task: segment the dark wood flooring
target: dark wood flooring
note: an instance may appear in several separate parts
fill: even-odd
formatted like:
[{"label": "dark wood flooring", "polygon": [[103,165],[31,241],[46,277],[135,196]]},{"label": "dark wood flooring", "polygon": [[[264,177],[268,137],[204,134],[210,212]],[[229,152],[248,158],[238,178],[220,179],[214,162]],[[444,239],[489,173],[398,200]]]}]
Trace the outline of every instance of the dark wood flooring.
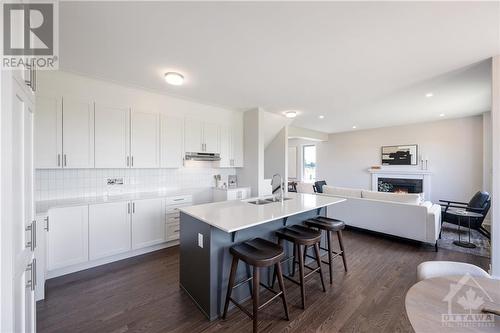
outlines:
[{"label": "dark wood flooring", "polygon": [[[37,303],[37,332],[252,332],[252,322],[241,311],[234,309],[230,312],[226,321],[208,321],[178,286],[179,278],[178,273],[179,255],[178,246],[50,280],[46,283],[46,299]],[[416,281],[416,266],[421,262],[429,260],[450,260],[468,262],[488,269],[489,259],[443,249],[436,253],[433,246],[423,245],[361,232],[356,230],[346,230],[344,234],[349,269],[349,273],[344,273],[340,258],[336,261],[334,285],[328,285],[326,294],[321,291],[319,277],[312,278],[306,285],[307,309],[303,312],[300,307],[300,288],[286,281],[291,321],[284,321],[282,304],[278,299],[263,311],[259,328],[261,332],[412,332],[411,327],[405,312],[404,300],[406,292]],[[261,299],[268,295],[263,293]]]}]

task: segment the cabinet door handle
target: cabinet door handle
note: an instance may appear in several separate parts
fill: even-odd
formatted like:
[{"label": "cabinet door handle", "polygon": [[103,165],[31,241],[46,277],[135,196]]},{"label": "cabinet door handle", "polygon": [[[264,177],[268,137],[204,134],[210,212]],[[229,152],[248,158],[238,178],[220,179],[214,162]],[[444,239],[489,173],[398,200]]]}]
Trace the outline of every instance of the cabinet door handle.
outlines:
[{"label": "cabinet door handle", "polygon": [[34,268],[33,266],[33,262],[29,264],[28,264],[26,268],[26,272],[30,271],[30,277],[26,284],[26,288],[29,288],[30,290],[34,290],[33,272]]},{"label": "cabinet door handle", "polygon": [[49,217],[48,215],[45,219],[46,223],[46,227],[44,228],[48,233],[49,229]]},{"label": "cabinet door handle", "polygon": [[32,243],[33,243],[32,250],[33,252],[36,249],[37,245],[37,233],[36,220],[33,220],[32,223],[32,236],[33,234]]},{"label": "cabinet door handle", "polygon": [[130,158],[128,155],[126,158],[126,166],[129,167],[129,162]]},{"label": "cabinet door handle", "polygon": [[36,285],[37,287],[37,264],[36,259],[35,257],[32,261],[32,289],[34,292]]},{"label": "cabinet door handle", "polygon": [[135,202],[133,202],[132,205],[132,213],[135,214]]},{"label": "cabinet door handle", "polygon": [[57,154],[57,166],[60,167],[61,165],[61,155],[59,154]]},{"label": "cabinet door handle", "polygon": [[127,203],[127,211],[129,215],[131,213],[130,208],[130,203]]},{"label": "cabinet door handle", "polygon": [[65,154],[63,156],[64,164],[65,168],[67,165],[67,155]]},{"label": "cabinet door handle", "polygon": [[131,165],[133,168],[134,164],[134,156],[131,156]]},{"label": "cabinet door handle", "polygon": [[26,242],[25,247],[30,249],[32,251],[34,250],[33,233],[33,224],[31,223],[30,225],[26,226],[25,231],[29,231],[30,233],[30,240]]}]

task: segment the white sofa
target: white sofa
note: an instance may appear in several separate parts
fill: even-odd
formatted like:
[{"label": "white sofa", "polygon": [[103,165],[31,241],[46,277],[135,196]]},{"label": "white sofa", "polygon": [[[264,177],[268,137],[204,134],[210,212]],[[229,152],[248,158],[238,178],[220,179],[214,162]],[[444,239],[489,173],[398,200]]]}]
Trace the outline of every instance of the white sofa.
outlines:
[{"label": "white sofa", "polygon": [[324,185],[322,195],[336,196],[346,198],[346,201],[329,207],[326,216],[343,220],[347,225],[373,231],[419,241],[436,245],[439,236],[441,223],[441,209],[439,205],[426,201],[422,201],[420,194],[404,194],[380,192],[349,188],[335,187]]}]

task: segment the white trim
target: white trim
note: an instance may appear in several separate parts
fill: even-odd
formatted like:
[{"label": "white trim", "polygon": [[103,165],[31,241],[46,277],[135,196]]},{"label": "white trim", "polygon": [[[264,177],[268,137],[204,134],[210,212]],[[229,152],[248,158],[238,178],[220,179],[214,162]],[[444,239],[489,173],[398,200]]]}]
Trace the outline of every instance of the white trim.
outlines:
[{"label": "white trim", "polygon": [[368,169],[371,174],[371,191],[378,191],[378,177],[385,178],[412,179],[421,179],[423,182],[422,186],[423,194],[425,200],[430,201],[431,195],[431,175],[432,173],[426,170],[400,170]]},{"label": "white trim", "polygon": [[492,196],[491,233],[491,273],[493,277],[500,278],[500,208],[498,200],[495,200],[496,196],[500,194],[500,54],[492,58]]}]

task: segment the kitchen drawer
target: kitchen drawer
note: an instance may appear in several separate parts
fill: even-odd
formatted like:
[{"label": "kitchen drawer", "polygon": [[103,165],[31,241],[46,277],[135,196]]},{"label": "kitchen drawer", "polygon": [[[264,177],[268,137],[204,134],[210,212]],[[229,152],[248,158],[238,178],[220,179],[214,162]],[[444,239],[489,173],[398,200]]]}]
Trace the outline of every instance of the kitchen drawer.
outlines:
[{"label": "kitchen drawer", "polygon": [[184,204],[174,205],[166,206],[166,213],[169,214],[179,214],[179,208],[184,207],[191,206],[191,203],[186,203],[188,204]]},{"label": "kitchen drawer", "polygon": [[177,225],[167,225],[167,241],[178,240],[180,237],[180,227],[177,223]]},{"label": "kitchen drawer", "polygon": [[174,205],[187,204],[191,204],[192,202],[192,196],[190,195],[180,195],[182,196],[168,197],[166,199],[166,205]]},{"label": "kitchen drawer", "polygon": [[180,217],[177,213],[176,215],[167,215],[167,219],[166,221],[167,225],[179,225],[180,221]]}]

